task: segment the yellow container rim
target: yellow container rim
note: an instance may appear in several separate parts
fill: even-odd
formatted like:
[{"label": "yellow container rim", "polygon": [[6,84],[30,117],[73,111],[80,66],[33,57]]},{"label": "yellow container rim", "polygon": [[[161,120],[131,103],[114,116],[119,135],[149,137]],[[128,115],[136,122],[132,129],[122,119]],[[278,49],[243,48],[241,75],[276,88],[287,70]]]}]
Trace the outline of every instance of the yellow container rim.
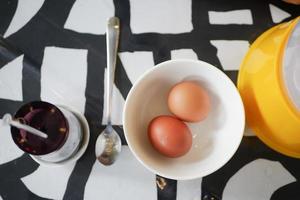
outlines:
[{"label": "yellow container rim", "polygon": [[[300,16],[289,22],[283,23],[276,26],[268,30],[261,35],[256,40],[251,46],[248,52],[244,58],[241,65],[238,77],[237,84],[238,89],[242,91],[242,87],[245,83],[244,82],[246,74],[245,71],[247,70],[243,67],[250,58],[250,54],[251,55],[254,49],[258,48],[262,41],[269,37],[280,26],[286,25],[286,30],[283,35],[284,39],[281,43],[280,46],[276,47],[276,52],[274,52],[275,56],[273,57],[277,58],[276,65],[273,67],[276,67],[276,78],[279,82],[280,88],[280,92],[285,101],[285,106],[288,110],[290,112],[298,119],[300,125],[300,113],[290,98],[285,87],[285,85],[282,73],[282,64],[284,53],[285,48],[289,39],[289,37],[300,20]],[[282,146],[275,142],[271,139],[265,136],[266,130],[263,130],[258,127],[250,127],[261,140],[270,147],[276,151],[285,155],[292,156],[290,157],[300,158],[300,152],[293,151],[286,147]],[[247,121],[247,115],[246,118]]]}]

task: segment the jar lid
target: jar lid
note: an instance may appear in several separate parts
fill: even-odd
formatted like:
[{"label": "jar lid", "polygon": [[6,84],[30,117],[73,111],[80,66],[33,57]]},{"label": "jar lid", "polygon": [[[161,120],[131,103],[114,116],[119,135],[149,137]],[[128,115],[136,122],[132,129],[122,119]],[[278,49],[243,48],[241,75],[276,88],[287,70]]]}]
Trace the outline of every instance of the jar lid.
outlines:
[{"label": "jar lid", "polygon": [[299,21],[290,35],[289,39],[286,46],[284,55],[283,60],[283,65],[282,69],[283,75],[283,81],[287,90],[288,95],[290,99],[298,111],[300,111],[300,24]]}]

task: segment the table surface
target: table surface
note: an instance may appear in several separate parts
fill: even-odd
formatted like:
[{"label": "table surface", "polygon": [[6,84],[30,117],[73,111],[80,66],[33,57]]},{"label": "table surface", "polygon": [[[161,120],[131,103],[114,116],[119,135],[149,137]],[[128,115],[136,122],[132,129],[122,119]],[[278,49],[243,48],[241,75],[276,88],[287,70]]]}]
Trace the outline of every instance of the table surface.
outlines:
[{"label": "table surface", "polygon": [[[204,60],[224,71],[236,83],[239,65],[249,46],[261,33],[278,23],[292,19],[300,14],[300,7],[287,4],[279,0],[253,0],[249,1],[233,0],[113,0],[18,0],[0,0],[0,32],[11,44],[19,49],[18,53],[0,62],[0,116],[7,112],[14,113],[21,104],[34,100],[42,100],[71,106],[85,114],[91,128],[91,139],[86,152],[77,163],[55,168],[40,166],[15,146],[11,138],[7,127],[1,127],[0,152],[0,199],[132,199],[184,200],[205,199],[273,199],[299,199],[300,160],[284,156],[267,147],[248,130],[237,152],[226,165],[216,172],[203,178],[189,181],[179,181],[163,178],[149,172],[139,164],[127,147],[122,128],[121,113],[124,101],[132,85],[144,71],[165,60],[183,58]],[[106,19],[114,15],[120,17],[122,28],[114,91],[113,112],[112,120],[115,128],[122,138],[123,150],[117,162],[112,167],[104,167],[95,162],[94,147],[97,136],[103,130],[105,122],[103,118],[104,96],[104,74],[106,63],[105,29]],[[35,65],[28,65],[26,61],[32,61]]]}]

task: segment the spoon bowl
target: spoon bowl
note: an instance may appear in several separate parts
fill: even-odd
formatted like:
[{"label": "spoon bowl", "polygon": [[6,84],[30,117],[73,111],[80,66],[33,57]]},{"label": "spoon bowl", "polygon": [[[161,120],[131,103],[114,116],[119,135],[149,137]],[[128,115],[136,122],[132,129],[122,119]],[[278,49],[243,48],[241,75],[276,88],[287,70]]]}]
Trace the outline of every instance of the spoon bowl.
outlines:
[{"label": "spoon bowl", "polygon": [[109,165],[113,164],[116,160],[121,150],[121,141],[119,136],[112,126],[108,125],[99,136],[97,139],[96,144],[96,153],[98,161],[105,165]]}]

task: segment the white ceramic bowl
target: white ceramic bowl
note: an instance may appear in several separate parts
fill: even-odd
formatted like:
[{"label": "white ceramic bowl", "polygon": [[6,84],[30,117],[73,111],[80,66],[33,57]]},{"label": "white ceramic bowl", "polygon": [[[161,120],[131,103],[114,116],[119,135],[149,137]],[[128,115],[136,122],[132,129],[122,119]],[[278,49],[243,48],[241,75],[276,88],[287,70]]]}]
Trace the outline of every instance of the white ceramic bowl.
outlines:
[{"label": "white ceramic bowl", "polygon": [[[243,104],[240,96],[235,86],[229,78],[221,71],[215,67],[202,61],[182,60],[171,60],[157,65],[152,69],[147,72],[134,84],[127,97],[124,109],[123,118],[123,122],[126,139],[131,150],[137,159],[147,168],[154,173],[168,178],[180,180],[199,178],[212,173],[222,167],[233,155],[236,151],[242,139],[245,123],[245,117]],[[149,123],[154,117],[164,114],[171,114],[168,109],[167,102],[168,93],[173,85],[184,80],[193,80],[198,82],[208,91],[212,105],[212,109],[207,117],[204,121],[197,123],[187,123],[193,135],[193,142],[191,150],[184,156],[177,158],[168,158],[160,154],[152,147],[147,135],[147,127]]]}]

